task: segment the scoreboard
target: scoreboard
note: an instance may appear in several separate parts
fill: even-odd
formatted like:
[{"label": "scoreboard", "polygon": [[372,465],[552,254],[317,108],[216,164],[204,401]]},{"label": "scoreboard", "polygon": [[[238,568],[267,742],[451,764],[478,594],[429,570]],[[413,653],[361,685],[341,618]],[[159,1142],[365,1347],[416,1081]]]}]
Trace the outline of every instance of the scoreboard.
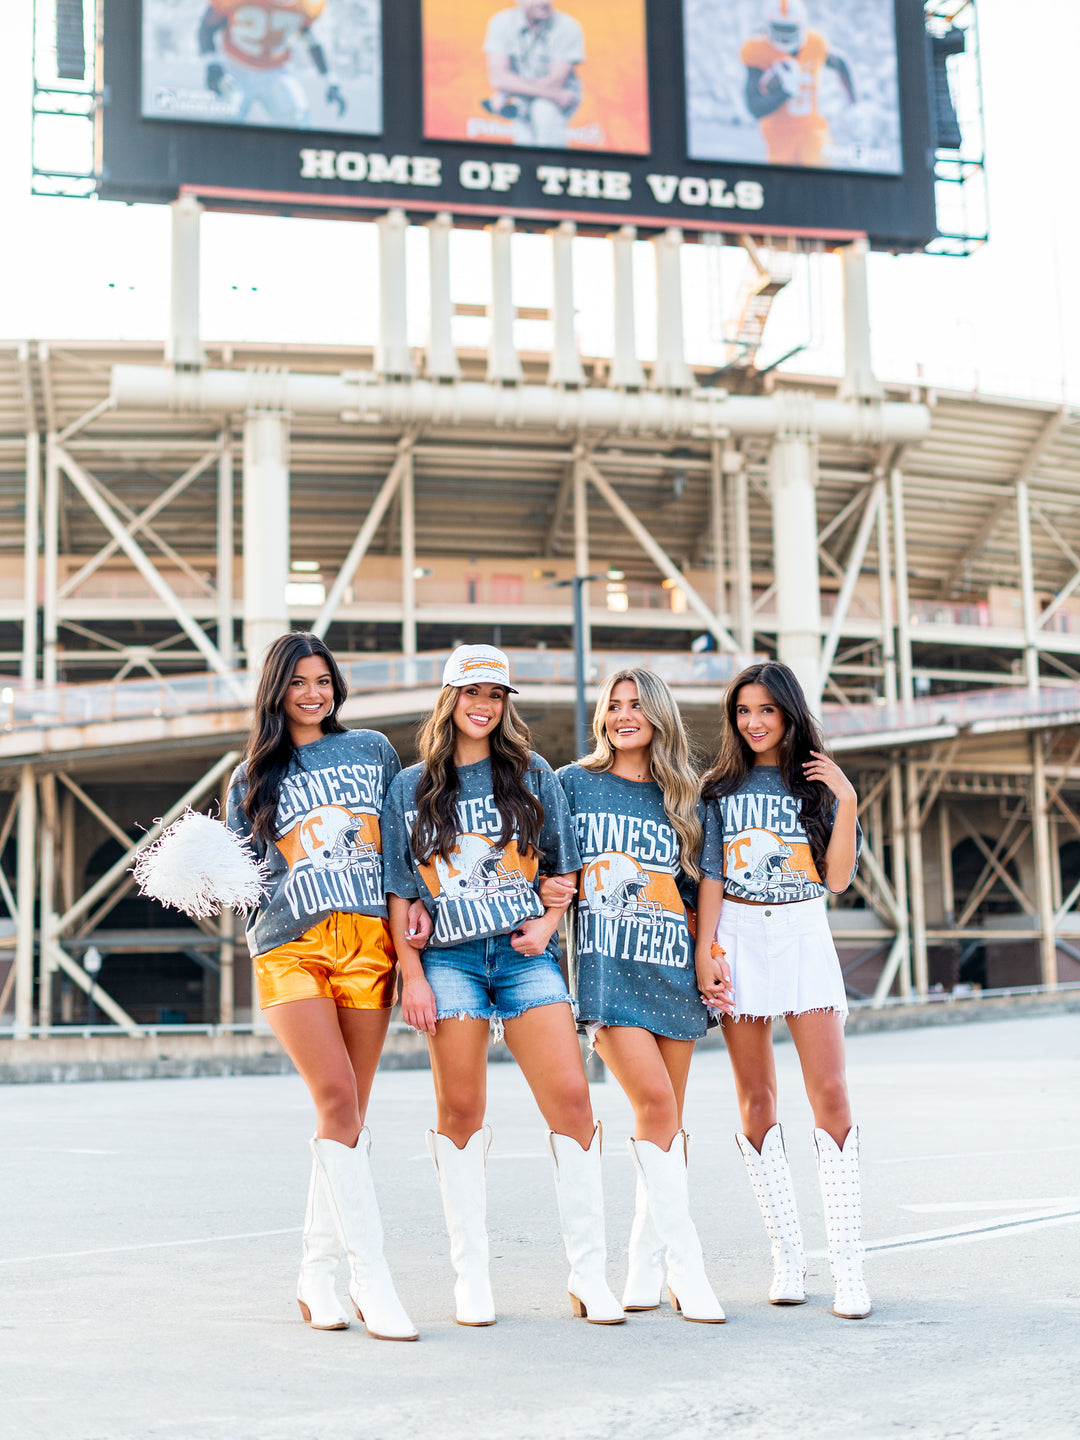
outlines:
[{"label": "scoreboard", "polygon": [[619,225],[844,238],[865,233],[879,249],[919,249],[936,236],[929,58],[921,0],[524,0],[105,0],[98,192],[106,199],[165,202],[189,192],[211,206],[347,216],[399,206],[418,217],[445,210],[463,224],[508,215],[537,228],[572,219],[584,230],[607,231]]}]

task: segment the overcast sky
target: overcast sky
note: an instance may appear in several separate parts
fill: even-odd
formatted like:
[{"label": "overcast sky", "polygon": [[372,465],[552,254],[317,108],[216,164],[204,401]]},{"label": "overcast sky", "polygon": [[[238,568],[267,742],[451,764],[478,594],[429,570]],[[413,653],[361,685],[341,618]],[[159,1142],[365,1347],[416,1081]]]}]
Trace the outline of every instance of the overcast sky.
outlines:
[{"label": "overcast sky", "polygon": [[[929,384],[1080,402],[1080,190],[1076,184],[1075,58],[1080,52],[1080,0],[979,0],[992,240],[971,259],[873,256],[870,265],[875,364],[882,379],[911,379],[921,372]],[[31,0],[6,0],[6,45],[0,57],[0,189],[5,260],[0,298],[0,336],[7,338],[162,338],[167,320],[168,209],[37,198],[29,194]],[[203,333],[208,338],[368,343],[375,337],[374,234],[370,225],[208,214],[203,225]],[[836,262],[825,259],[813,284],[803,272],[774,314],[764,358],[801,344],[807,347],[787,368],[835,374],[842,365]],[[686,252],[688,290],[712,301],[687,307],[687,345],[691,360],[722,361],[722,317],[735,301],[742,260],[728,249],[718,276],[714,257],[697,245]],[[584,353],[602,353],[611,342],[606,242],[580,241],[576,263],[580,331]],[[455,237],[454,299],[481,303],[488,297],[485,236],[463,232]],[[528,237],[523,246],[515,287],[518,304],[544,305],[550,294],[544,239]],[[640,246],[640,347],[647,358],[653,345],[650,255]],[[409,236],[419,298],[410,321],[418,344],[424,339],[423,234]],[[546,348],[546,326],[521,322],[517,337],[524,348]],[[458,321],[458,343],[484,344],[486,321]]]}]

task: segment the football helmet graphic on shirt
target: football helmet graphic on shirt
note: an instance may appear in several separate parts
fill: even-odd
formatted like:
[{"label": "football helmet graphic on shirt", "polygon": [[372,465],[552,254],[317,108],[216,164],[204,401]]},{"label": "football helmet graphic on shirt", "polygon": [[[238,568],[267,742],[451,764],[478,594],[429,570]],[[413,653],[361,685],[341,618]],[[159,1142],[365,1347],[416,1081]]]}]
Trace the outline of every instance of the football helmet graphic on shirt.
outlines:
[{"label": "football helmet graphic on shirt", "polygon": [[662,917],[663,908],[659,902],[645,898],[645,892],[650,882],[649,874],[631,856],[618,852],[607,852],[590,862],[585,868],[583,878],[583,894],[590,911],[610,919],[629,917],[649,918],[657,924]]},{"label": "football helmet graphic on shirt", "polygon": [[338,872],[363,863],[380,862],[379,849],[362,834],[365,817],[355,815],[341,807],[329,805],[318,807],[309,812],[299,827],[300,840],[305,854],[316,869]]},{"label": "football helmet graphic on shirt", "polygon": [[787,861],[794,853],[791,847],[766,830],[749,829],[741,832],[726,847],[725,876],[744,890],[753,893],[761,893],[783,878]]},{"label": "football helmet graphic on shirt", "polygon": [[448,859],[435,855],[434,862],[440,886],[440,897],[470,901],[483,899],[499,891],[531,890],[529,882],[521,871],[507,867],[504,862],[505,850],[489,838],[479,834],[467,833],[460,836]]}]

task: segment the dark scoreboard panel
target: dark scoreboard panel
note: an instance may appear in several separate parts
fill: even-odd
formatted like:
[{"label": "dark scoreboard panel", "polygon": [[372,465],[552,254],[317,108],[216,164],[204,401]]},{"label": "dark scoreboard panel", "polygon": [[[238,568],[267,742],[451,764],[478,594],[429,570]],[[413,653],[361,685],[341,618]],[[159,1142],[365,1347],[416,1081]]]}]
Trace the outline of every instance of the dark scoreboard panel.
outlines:
[{"label": "dark scoreboard panel", "polygon": [[105,0],[99,194],[105,199],[164,202],[191,192],[210,205],[356,217],[398,205],[417,217],[446,210],[464,224],[506,214],[534,227],[572,218],[582,227],[780,232],[838,240],[865,233],[879,249],[920,249],[936,235],[927,45],[920,0],[688,0],[364,0]]}]

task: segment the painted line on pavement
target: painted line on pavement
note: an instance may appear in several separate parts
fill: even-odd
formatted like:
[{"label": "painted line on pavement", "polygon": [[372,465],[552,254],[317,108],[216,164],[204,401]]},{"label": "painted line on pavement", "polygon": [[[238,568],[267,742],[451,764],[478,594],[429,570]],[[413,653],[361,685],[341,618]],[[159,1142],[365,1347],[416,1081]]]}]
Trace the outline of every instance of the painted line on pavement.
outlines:
[{"label": "painted line on pavement", "polygon": [[[1080,1223],[1080,1208],[1060,1214],[1048,1216],[1005,1216],[994,1224],[966,1226],[947,1230],[937,1230],[890,1237],[865,1244],[866,1254],[879,1254],[914,1248],[936,1248],[969,1243],[1024,1231],[1031,1231],[1068,1224]],[[827,1258],[827,1250],[808,1252],[808,1258]]]},{"label": "painted line on pavement", "polygon": [[282,1229],[226,1235],[198,1237],[83,1250],[71,1252],[54,1252],[43,1254],[0,1258],[0,1265],[89,1257],[99,1255],[125,1253],[155,1249],[231,1242],[301,1233],[303,1226],[293,1226]]}]

